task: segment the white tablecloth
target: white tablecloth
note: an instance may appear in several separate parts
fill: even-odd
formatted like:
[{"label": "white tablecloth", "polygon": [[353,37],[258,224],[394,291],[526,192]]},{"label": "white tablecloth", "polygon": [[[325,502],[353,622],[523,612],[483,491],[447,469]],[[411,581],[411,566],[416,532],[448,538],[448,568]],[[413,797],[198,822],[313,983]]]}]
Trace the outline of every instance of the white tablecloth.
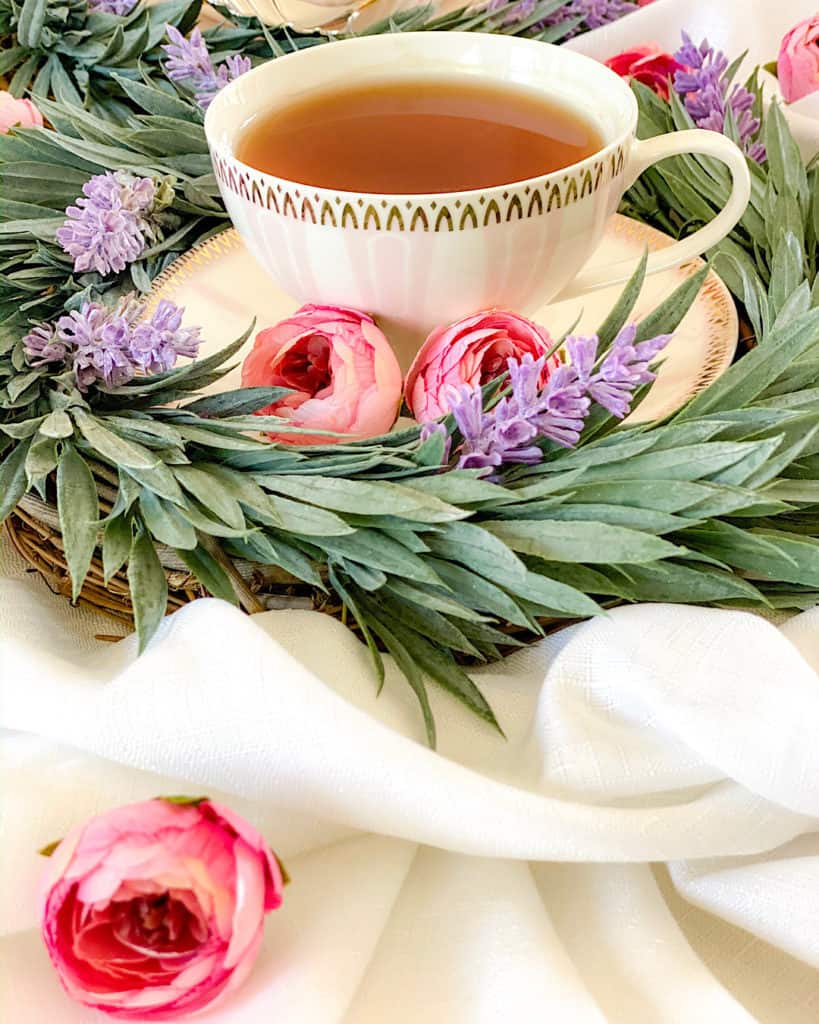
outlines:
[{"label": "white tablecloth", "polygon": [[312,612],[272,612],[251,620],[225,604],[204,600],[169,619],[149,651],[137,661],[132,639],[113,646],[93,639],[111,623],[71,609],[5,551],[0,566],[0,685],[4,803],[0,1019],[15,1024],[82,1024],[101,1019],[64,998],[37,935],[34,894],[41,863],[35,851],[83,818],[110,806],[163,793],[209,793],[254,820],[283,856],[293,877],[283,909],[269,917],[263,955],[246,987],[202,1019],[240,1024],[496,1024],[500,1021],[638,1024],[815,1024],[819,1012],[819,612],[804,614],[781,629],[747,614],[655,605],[619,610],[475,673],[509,737],[505,742],[444,695],[432,693],[442,743],[437,754],[426,749],[413,697],[392,668],[378,700],[365,651],[341,624]]}]

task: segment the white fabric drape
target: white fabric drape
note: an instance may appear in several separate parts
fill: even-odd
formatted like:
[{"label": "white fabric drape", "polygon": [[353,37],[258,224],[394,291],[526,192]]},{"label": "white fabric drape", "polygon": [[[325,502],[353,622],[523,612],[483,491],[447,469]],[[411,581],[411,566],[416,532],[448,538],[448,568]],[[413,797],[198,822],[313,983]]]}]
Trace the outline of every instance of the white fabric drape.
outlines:
[{"label": "white fabric drape", "polygon": [[219,1024],[280,1020],[292,1024],[493,1024],[501,1020],[631,1024],[815,1024],[819,1011],[819,611],[799,616],[780,629],[744,613],[656,605],[624,609],[565,632],[475,675],[508,734],[504,741],[445,695],[433,691],[441,750],[428,751],[411,694],[392,666],[378,700],[365,651],[341,624],[313,612],[271,612],[251,620],[219,601],[201,601],[172,617],[140,660],[130,639],[114,645],[93,639],[112,625],[53,596],[4,549],[0,567],[0,712],[4,810],[0,1016],[17,1024],[80,1024],[99,1019],[64,998],[35,932],[36,849],[103,808],[165,792],[207,793],[228,802],[262,828],[294,876],[282,910],[269,917],[264,952],[249,982],[235,997],[203,1017]]}]

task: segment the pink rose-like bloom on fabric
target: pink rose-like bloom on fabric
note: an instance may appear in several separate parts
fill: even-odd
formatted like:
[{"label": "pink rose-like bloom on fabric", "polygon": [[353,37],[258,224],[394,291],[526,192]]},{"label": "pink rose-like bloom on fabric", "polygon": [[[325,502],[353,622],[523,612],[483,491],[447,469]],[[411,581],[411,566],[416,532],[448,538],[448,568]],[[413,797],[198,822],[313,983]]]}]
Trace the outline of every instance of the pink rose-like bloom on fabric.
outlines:
[{"label": "pink rose-like bloom on fabric", "polygon": [[[388,341],[369,315],[345,307],[324,305],[305,305],[289,318],[260,332],[242,368],[242,386],[279,386],[293,389],[295,393],[259,411],[258,415],[275,415],[283,418],[291,425],[346,434],[350,440],[372,437],[387,432],[395,421],[402,393],[402,375],[395,355]],[[331,444],[341,439],[300,433],[273,434],[272,439],[291,444]]]},{"label": "pink rose-like bloom on fabric", "polygon": [[186,806],[156,799],[114,809],[95,818],[68,834],[52,855],[43,882],[41,905],[42,935],[66,992],[79,1002],[120,1019],[169,1020],[201,1010],[245,980],[262,941],[264,914],[281,906],[283,885],[282,869],[260,834],[248,823],[226,808],[206,800]]},{"label": "pink rose-like bloom on fabric", "polygon": [[26,128],[43,126],[43,118],[37,107],[29,100],[16,98],[6,91],[0,91],[0,134],[7,134],[12,127],[19,127]]},{"label": "pink rose-like bloom on fabric", "polygon": [[[465,385],[473,388],[482,386],[505,372],[509,358],[519,360],[528,354],[535,360],[544,355],[554,346],[547,330],[523,317],[508,311],[492,309],[478,313],[434,330],[425,341],[410,367],[405,386],[405,400],[416,420],[427,423],[450,412],[451,397]],[[554,355],[544,366],[540,387],[545,384],[553,370],[562,364]]]},{"label": "pink rose-like bloom on fabric", "polygon": [[801,22],[788,32],[782,41],[778,58],[778,79],[785,101],[791,104],[819,89],[819,12],[812,17]]},{"label": "pink rose-like bloom on fabric", "polygon": [[650,88],[665,100],[669,100],[669,78],[684,68],[672,55],[663,51],[656,43],[630,49],[614,56],[605,61],[606,66],[628,81],[635,79]]}]

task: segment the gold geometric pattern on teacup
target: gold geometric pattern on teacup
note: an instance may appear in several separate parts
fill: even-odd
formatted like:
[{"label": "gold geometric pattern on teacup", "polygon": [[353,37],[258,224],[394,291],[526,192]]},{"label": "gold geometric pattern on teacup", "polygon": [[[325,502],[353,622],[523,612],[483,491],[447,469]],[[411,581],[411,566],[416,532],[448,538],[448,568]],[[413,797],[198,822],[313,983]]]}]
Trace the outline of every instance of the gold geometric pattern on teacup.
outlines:
[{"label": "gold geometric pattern on teacup", "polygon": [[325,199],[308,187],[278,182],[273,186],[246,170],[240,170],[217,154],[212,154],[216,179],[233,192],[253,204],[293,219],[333,227],[351,228],[355,230],[447,232],[460,231],[547,214],[553,210],[567,207],[593,193],[622,172],[625,164],[625,149],[618,145],[614,150],[587,168],[560,175],[554,175],[541,184],[511,187],[496,198],[483,195],[474,200],[451,199],[447,201],[406,199],[399,203],[385,199],[367,199],[329,193]]}]

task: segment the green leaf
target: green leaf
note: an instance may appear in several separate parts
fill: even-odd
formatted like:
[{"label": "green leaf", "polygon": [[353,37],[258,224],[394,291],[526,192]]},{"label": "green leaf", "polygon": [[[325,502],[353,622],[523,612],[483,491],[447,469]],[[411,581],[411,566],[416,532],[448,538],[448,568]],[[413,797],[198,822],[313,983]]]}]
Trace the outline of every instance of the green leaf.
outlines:
[{"label": "green leaf", "polygon": [[0,75],[5,75],[19,64],[25,55],[26,47],[22,46],[9,46],[0,53]]},{"label": "green leaf", "polygon": [[799,150],[777,102],[771,104],[765,119],[763,134],[770,171],[770,178],[777,192],[783,194],[796,195],[807,199],[807,178]]},{"label": "green leaf", "polygon": [[708,496],[708,490],[699,484],[668,479],[647,479],[641,480],[621,479],[580,485],[573,488],[571,500],[581,506],[588,504],[605,504],[648,509],[669,513],[681,512]]},{"label": "green leaf", "polygon": [[557,580],[538,571],[527,570],[525,583],[513,592],[519,598],[548,611],[552,615],[557,614],[563,616],[583,618],[599,614],[601,610],[595,601],[567,581]]},{"label": "green leaf", "polygon": [[459,522],[446,524],[439,533],[432,534],[428,539],[430,549],[442,559],[461,563],[473,572],[506,589],[522,585],[526,578],[526,567],[504,542],[485,529],[470,523]]},{"label": "green leaf", "polygon": [[624,471],[634,480],[658,478],[671,480],[692,481],[705,477],[739,461],[755,447],[743,442],[714,442],[701,444],[685,445],[667,450],[651,451],[632,456],[626,463],[626,469],[612,464],[599,463],[586,469],[583,475],[584,481],[603,481],[614,478]]},{"label": "green leaf", "polygon": [[43,435],[50,438],[61,439],[72,437],[74,431],[74,427],[70,417],[63,409],[55,409],[49,414],[41,424],[38,431]]},{"label": "green leaf", "polygon": [[[528,617],[520,608],[514,599],[502,589],[469,569],[445,560],[437,559],[428,559],[428,563],[458,599],[473,608],[492,615],[502,622],[508,622],[526,629],[531,625]],[[525,589],[526,572],[525,567],[521,580],[520,589]]]},{"label": "green leaf", "polygon": [[800,285],[787,294],[778,311],[774,327],[780,328],[808,311],[811,307],[812,303],[811,290],[807,280],[803,280]]},{"label": "green leaf", "polygon": [[623,578],[620,584],[622,593],[632,601],[692,604],[720,603],[729,600],[743,600],[749,604],[763,605],[767,603],[761,593],[749,582],[724,571],[707,567],[694,568],[669,562],[664,562],[651,565],[629,566],[627,578]]},{"label": "green leaf", "polygon": [[782,326],[772,330],[765,342],[754,349],[684,408],[676,419],[683,420],[724,409],[744,408],[773,383],[788,365],[819,342],[819,309],[813,309]]},{"label": "green leaf", "polygon": [[189,550],[197,547],[198,542],[195,530],[182,514],[177,506],[157,496],[149,490],[143,488],[139,500],[140,510],[146,527],[157,541],[170,547]]},{"label": "green leaf", "polygon": [[468,513],[433,496],[405,486],[383,481],[373,482],[316,476],[286,476],[266,475],[263,480],[264,486],[270,490],[313,505],[339,512],[365,515],[376,507],[379,515],[388,515],[424,523],[439,523],[465,518]]},{"label": "green leaf", "polygon": [[130,553],[133,537],[131,519],[123,515],[119,515],[110,519],[104,529],[102,550],[104,579],[106,586],[126,562]]},{"label": "green leaf", "polygon": [[450,470],[446,472],[424,477],[412,478],[411,490],[430,494],[451,505],[462,506],[497,506],[516,501],[516,494],[499,485],[479,478],[474,475],[477,471],[467,470]]},{"label": "green leaf", "polygon": [[173,472],[182,487],[200,501],[204,507],[233,529],[242,530],[246,525],[245,518],[239,503],[221,482],[203,469],[195,466],[179,466],[174,468]]},{"label": "green leaf", "polygon": [[622,526],[656,535],[663,535],[692,524],[691,520],[661,511],[601,503],[587,503],[580,505],[568,504],[545,510],[537,519],[558,522],[580,521],[600,523],[615,526]]},{"label": "green leaf", "polygon": [[112,431],[107,429],[100,420],[94,417],[81,408],[74,408],[71,413],[80,432],[96,454],[116,466],[138,470],[149,470],[155,468],[159,460],[155,454],[141,446],[125,440]]},{"label": "green leaf", "polygon": [[33,440],[28,452],[26,460],[26,470],[29,486],[38,486],[56,467],[59,459],[56,440],[45,436],[37,436]]},{"label": "green leaf", "polygon": [[638,299],[645,280],[648,255],[647,248],[643,253],[634,273],[625,286],[617,302],[598,330],[597,335],[599,340],[598,355],[602,355],[611,345],[617,335],[626,323]]},{"label": "green leaf", "polygon": [[658,307],[638,324],[636,342],[640,342],[657,336],[675,331],[693,304],[710,269],[705,265],[682,284]]},{"label": "green leaf", "polygon": [[441,582],[433,571],[419,555],[414,554],[379,531],[366,529],[360,529],[347,535],[322,538],[316,541],[330,554],[343,557],[396,576],[440,586]]},{"label": "green leaf", "polygon": [[34,49],[38,47],[45,20],[47,5],[47,0],[24,0],[18,17],[17,28],[17,39],[22,46]]},{"label": "green leaf", "polygon": [[247,538],[252,531],[252,527],[246,523],[242,528],[235,528],[214,517],[210,516],[201,504],[191,497],[180,508],[181,514],[202,534],[214,537],[225,538]]},{"label": "green leaf", "polygon": [[422,636],[448,650],[458,651],[478,657],[479,653],[457,626],[443,615],[429,607],[424,607],[417,603],[417,599],[408,600],[404,597],[398,598],[385,587],[377,595],[375,599],[383,610],[401,622],[403,626],[410,628]]},{"label": "green leaf", "polygon": [[386,574],[378,569],[374,569],[353,561],[338,558],[337,565],[346,574],[362,589],[368,591],[375,591],[381,589],[386,583],[388,578]]},{"label": "green leaf", "polygon": [[328,575],[331,585],[344,604],[352,613],[362,633],[371,656],[377,679],[379,696],[385,681],[385,669],[382,657],[371,631],[371,623],[363,611],[359,601],[353,594],[352,589],[344,584],[332,563],[328,563]]},{"label": "green leaf", "polygon": [[802,243],[791,232],[787,232],[777,246],[774,253],[769,294],[770,303],[775,315],[783,309],[788,300],[802,283],[807,284],[804,280],[804,252]]},{"label": "green leaf", "polygon": [[67,444],[62,453],[57,470],[57,499],[61,532],[65,555],[72,583],[72,600],[77,601],[84,582],[96,547],[99,528],[99,502],[96,484],[86,462],[73,446]]},{"label": "green leaf", "polygon": [[[334,537],[355,533],[354,528],[350,526],[334,513],[327,510],[317,508],[279,496],[270,496],[270,508],[279,521],[281,529],[289,533],[297,533],[312,537]],[[259,475],[256,479],[263,484],[265,479]]]},{"label": "green leaf", "polygon": [[794,552],[782,540],[787,538],[740,528],[724,522],[713,521],[679,535],[695,549],[716,558],[732,566],[757,575],[762,579],[797,583],[813,586],[819,585],[819,547],[799,543]]},{"label": "green leaf", "polygon": [[183,406],[182,411],[206,418],[211,417],[218,419],[222,417],[251,414],[281,400],[292,393],[292,389],[279,387],[246,387],[231,391],[204,397]]},{"label": "green leaf", "polygon": [[152,539],[143,527],[136,531],[132,542],[128,567],[129,586],[139,644],[139,653],[143,653],[149,641],[156,631],[165,614],[167,606],[168,587],[166,575],[160,562]]},{"label": "green leaf", "polygon": [[15,445],[0,464],[0,525],[14,509],[27,490],[26,461],[31,440],[24,440]]},{"label": "green leaf", "polygon": [[397,635],[411,657],[422,671],[476,714],[491,725],[503,736],[503,732],[490,706],[481,692],[448,651],[439,649],[413,631],[405,629],[399,619],[387,618],[388,625]]},{"label": "green leaf", "polygon": [[430,748],[435,749],[437,741],[435,724],[423,676],[415,660],[404,645],[382,620],[374,617],[370,623],[372,630],[379,636],[418,699],[424,722],[427,740]]},{"label": "green leaf", "polygon": [[157,799],[169,804],[179,806],[197,806],[204,802],[208,801],[209,797],[205,796],[173,795],[160,795]]},{"label": "green leaf", "polygon": [[158,461],[149,469],[139,469],[131,467],[121,472],[119,476],[124,472],[142,486],[159,496],[179,506],[183,506],[187,503],[185,497],[171,469],[162,462]]},{"label": "green leaf", "polygon": [[132,80],[119,74],[113,74],[113,79],[127,96],[139,106],[150,114],[176,118],[188,124],[199,115],[193,104],[154,86]]},{"label": "green leaf", "polygon": [[238,606],[239,602],[229,577],[217,560],[204,547],[200,546],[192,550],[179,550],[178,555],[194,574],[205,589],[214,597],[227,601],[232,604]]},{"label": "green leaf", "polygon": [[486,617],[478,613],[471,608],[441,591],[431,587],[394,578],[387,583],[387,590],[402,599],[408,600],[423,607],[432,609],[442,614],[469,621],[478,622],[486,621]]},{"label": "green leaf", "polygon": [[575,522],[521,521],[494,521],[483,524],[485,528],[515,551],[558,562],[642,564],[680,554],[680,549],[665,540],[630,529],[593,522]]}]

